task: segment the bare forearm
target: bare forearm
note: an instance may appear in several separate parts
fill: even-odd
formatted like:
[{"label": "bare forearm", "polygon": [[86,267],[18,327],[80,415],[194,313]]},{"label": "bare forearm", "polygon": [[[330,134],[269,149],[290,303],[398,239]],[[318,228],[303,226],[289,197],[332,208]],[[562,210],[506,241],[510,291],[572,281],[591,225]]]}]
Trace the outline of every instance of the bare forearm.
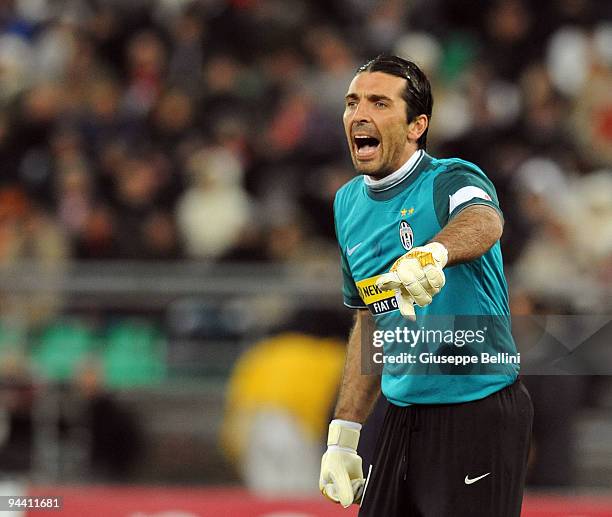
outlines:
[{"label": "bare forearm", "polygon": [[488,251],[502,235],[503,227],[501,216],[492,208],[485,205],[475,205],[467,208],[460,213],[445,226],[432,240],[442,244],[448,249],[448,259],[447,266],[470,261],[478,258]]},{"label": "bare forearm", "polygon": [[[380,375],[362,375],[361,365],[362,339],[370,339],[366,335],[371,316],[368,312],[360,310],[357,315],[355,325],[350,335],[347,350],[347,354],[341,387],[335,411],[334,418],[363,423],[371,411],[380,391]],[[365,347],[369,346],[369,342],[364,343]]]}]

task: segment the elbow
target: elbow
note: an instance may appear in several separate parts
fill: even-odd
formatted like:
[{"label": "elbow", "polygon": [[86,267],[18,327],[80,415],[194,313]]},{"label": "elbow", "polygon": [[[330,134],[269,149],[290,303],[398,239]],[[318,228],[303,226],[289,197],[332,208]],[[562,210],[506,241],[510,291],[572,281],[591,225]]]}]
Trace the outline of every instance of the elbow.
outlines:
[{"label": "elbow", "polygon": [[503,232],[504,223],[501,216],[496,212],[491,211],[489,215],[488,233],[489,237],[489,248],[493,246],[497,242],[501,239]]},{"label": "elbow", "polygon": [[500,213],[491,207],[487,206],[480,206],[473,212],[479,211],[479,225],[480,241],[484,249],[483,253],[487,251],[492,247],[500,240],[503,233],[504,222]]},{"label": "elbow", "polygon": [[496,213],[496,222],[494,230],[495,239],[495,243],[496,242],[502,238],[503,232],[504,224],[500,215]]}]

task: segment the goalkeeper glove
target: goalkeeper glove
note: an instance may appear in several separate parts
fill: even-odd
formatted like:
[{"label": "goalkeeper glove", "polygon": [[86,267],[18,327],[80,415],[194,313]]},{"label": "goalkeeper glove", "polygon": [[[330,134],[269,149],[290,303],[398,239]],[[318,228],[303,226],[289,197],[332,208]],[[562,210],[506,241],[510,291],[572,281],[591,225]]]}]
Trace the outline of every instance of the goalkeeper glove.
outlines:
[{"label": "goalkeeper glove", "polygon": [[442,270],[448,261],[448,251],[441,243],[433,242],[424,246],[414,248],[395,261],[389,272],[380,276],[375,283],[382,290],[395,290],[399,309],[403,316],[412,320],[416,319],[413,303],[421,307],[428,305],[436,294],[440,292],[445,283],[445,276]]},{"label": "goalkeeper glove", "polygon": [[362,459],[356,452],[361,428],[361,424],[353,422],[335,419],[330,423],[327,442],[328,448],[322,458],[319,488],[324,496],[346,508],[353,503],[359,503],[362,495],[365,482],[362,469]]}]

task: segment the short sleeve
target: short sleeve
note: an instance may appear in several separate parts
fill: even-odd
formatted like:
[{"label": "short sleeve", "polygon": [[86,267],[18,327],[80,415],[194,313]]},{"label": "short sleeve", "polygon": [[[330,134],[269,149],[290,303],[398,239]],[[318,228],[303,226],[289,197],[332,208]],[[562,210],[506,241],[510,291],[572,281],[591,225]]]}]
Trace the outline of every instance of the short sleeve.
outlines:
[{"label": "short sleeve", "polygon": [[343,240],[338,222],[340,209],[339,197],[337,194],[334,204],[334,221],[336,236],[338,243],[341,262],[341,267],[343,283],[343,287],[342,288],[344,305],[350,308],[358,309],[367,307],[361,298],[351,272],[350,267],[343,249]]},{"label": "short sleeve", "polygon": [[361,308],[367,308],[360,296],[351,273],[348,263],[342,249],[340,249],[341,265],[343,280],[343,299],[344,303],[347,307],[356,309]]},{"label": "short sleeve", "polygon": [[503,219],[496,191],[492,183],[486,175],[477,168],[473,169],[463,166],[456,166],[438,175],[434,182],[434,205],[437,217],[441,227],[445,226],[450,220],[468,206],[479,205],[487,205],[495,209]]}]

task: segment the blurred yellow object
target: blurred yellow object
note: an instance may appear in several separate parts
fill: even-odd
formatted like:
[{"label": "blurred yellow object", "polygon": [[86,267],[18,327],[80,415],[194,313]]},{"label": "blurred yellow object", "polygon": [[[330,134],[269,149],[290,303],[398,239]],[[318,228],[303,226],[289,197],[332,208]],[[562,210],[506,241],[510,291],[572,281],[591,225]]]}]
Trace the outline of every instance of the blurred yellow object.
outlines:
[{"label": "blurred yellow object", "polygon": [[324,437],[332,408],[339,386],[345,355],[344,343],[336,339],[321,338],[297,333],[284,333],[275,337],[261,341],[244,353],[237,363],[231,376],[228,388],[226,410],[221,439],[224,450],[232,460],[239,461],[248,445],[247,440],[253,418],[261,410],[282,410],[294,416],[306,436],[316,441]]}]

